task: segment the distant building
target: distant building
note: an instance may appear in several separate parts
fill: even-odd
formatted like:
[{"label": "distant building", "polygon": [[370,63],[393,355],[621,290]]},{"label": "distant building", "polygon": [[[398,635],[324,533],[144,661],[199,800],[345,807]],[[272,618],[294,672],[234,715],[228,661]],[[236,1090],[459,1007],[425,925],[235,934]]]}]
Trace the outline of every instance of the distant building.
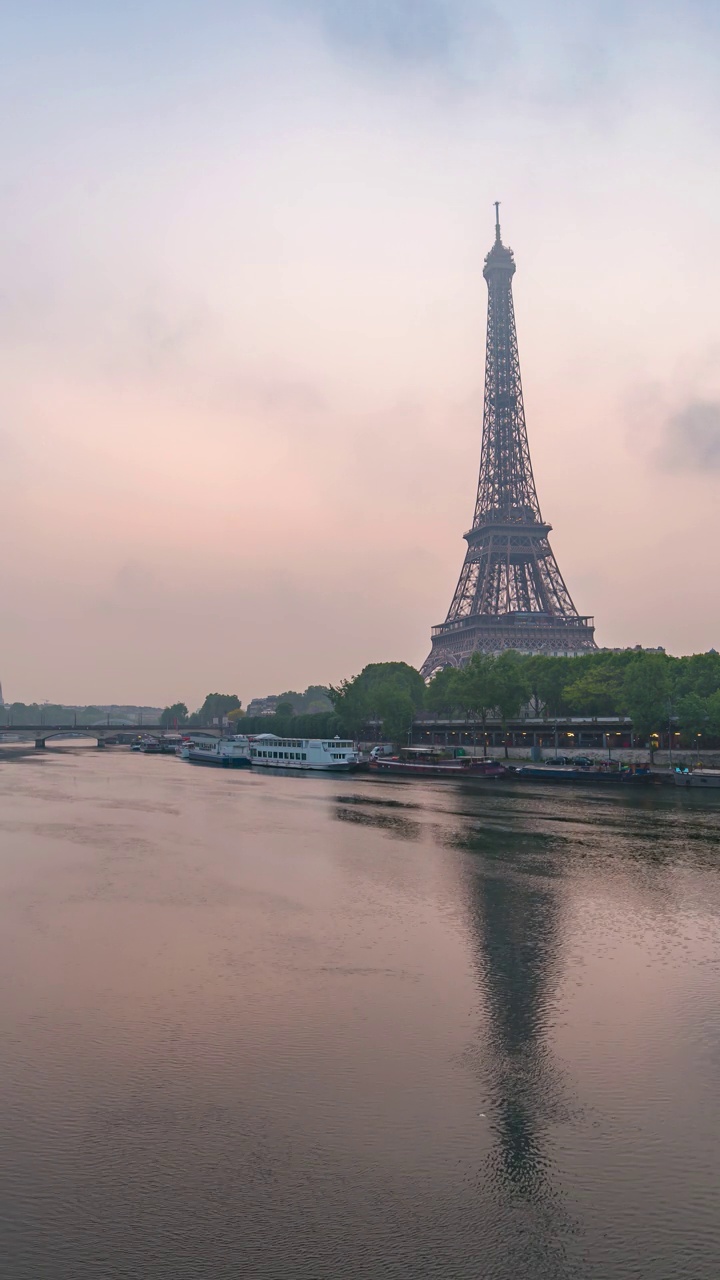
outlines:
[{"label": "distant building", "polygon": [[663,646],[651,647],[646,647],[639,645],[633,646],[625,646],[612,648],[608,647],[603,647],[601,652],[615,653],[638,652],[653,654],[665,654],[666,650]]},{"label": "distant building", "polygon": [[246,714],[250,717],[255,716],[269,716],[274,714],[279,700],[279,696],[268,696],[263,698],[255,698],[251,700],[247,708]]},{"label": "distant building", "polygon": [[295,715],[306,714],[319,714],[331,712],[333,708],[326,686],[311,685],[302,693],[290,690],[276,695],[271,695],[261,698],[253,698],[247,708],[246,715],[251,716],[269,716],[275,714],[278,704],[282,702],[289,702],[292,706]]}]

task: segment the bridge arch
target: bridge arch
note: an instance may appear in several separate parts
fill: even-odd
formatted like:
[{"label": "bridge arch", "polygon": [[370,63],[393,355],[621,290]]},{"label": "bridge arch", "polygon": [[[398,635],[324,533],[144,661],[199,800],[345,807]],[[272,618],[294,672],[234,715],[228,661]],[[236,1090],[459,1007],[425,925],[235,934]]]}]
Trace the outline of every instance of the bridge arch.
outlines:
[{"label": "bridge arch", "polygon": [[35,729],[35,749],[45,749],[47,743],[53,740],[75,742],[79,740],[94,742],[97,748],[105,748],[107,732],[103,733],[92,729],[75,730],[71,728],[54,728],[46,730]]}]

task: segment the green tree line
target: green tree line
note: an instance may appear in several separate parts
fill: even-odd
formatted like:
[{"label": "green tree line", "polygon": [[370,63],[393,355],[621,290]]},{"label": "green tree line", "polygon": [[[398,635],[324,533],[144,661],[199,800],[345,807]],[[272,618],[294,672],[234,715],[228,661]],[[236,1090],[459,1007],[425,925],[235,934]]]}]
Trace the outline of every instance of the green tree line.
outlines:
[{"label": "green tree line", "polygon": [[[497,656],[476,653],[463,668],[444,668],[426,684],[418,671],[403,662],[374,663],[335,687],[312,686],[303,694],[289,693],[280,698],[274,716],[246,717],[237,694],[208,693],[201,707],[191,714],[183,701],[164,708],[161,719],[167,728],[208,726],[226,716],[246,733],[273,732],[283,737],[378,736],[398,743],[405,738],[415,718],[424,711],[462,719],[484,727],[491,718],[505,726],[527,707],[531,715],[552,719],[568,716],[628,716],[639,739],[646,740],[669,729],[679,732],[686,746],[702,735],[708,745],[720,738],[720,655],[712,651],[685,657],[631,650],[617,652],[601,651],[573,658],[522,655],[512,650]],[[106,717],[96,706],[76,712],[60,706],[16,703],[0,711],[1,724],[52,724],[93,723]]]},{"label": "green tree line", "polygon": [[695,741],[698,734],[720,737],[720,655],[713,652],[678,658],[661,653],[628,650],[617,652],[602,651],[572,658],[521,655],[511,651],[496,657],[477,654],[461,670],[447,668],[436,675],[427,687],[425,704],[429,709],[446,714],[466,714],[483,722],[492,714],[499,715],[502,723],[517,716],[524,705],[529,707],[531,714],[551,718],[567,716],[610,716],[629,717],[638,736],[645,739],[668,730],[679,731],[686,742]]}]

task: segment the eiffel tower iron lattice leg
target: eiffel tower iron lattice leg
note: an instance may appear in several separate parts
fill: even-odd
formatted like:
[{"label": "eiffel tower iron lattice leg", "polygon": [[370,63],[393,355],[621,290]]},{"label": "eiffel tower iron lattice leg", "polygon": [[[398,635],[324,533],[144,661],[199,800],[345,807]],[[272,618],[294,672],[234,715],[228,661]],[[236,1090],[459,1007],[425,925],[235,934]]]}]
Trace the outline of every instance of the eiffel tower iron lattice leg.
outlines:
[{"label": "eiffel tower iron lattice leg", "polygon": [[472,528],[464,535],[468,545],[463,567],[445,622],[432,630],[432,650],[421,670],[426,677],[446,665],[462,666],[474,651],[497,653],[510,648],[526,653],[574,655],[595,649],[593,618],[578,614],[547,539],[552,527],[543,521],[537,496],[527,436],[511,281],[516,269],[513,252],[501,242],[498,205],[496,204],[495,243],[486,257],[483,274],[488,286],[488,309],[482,445],[479,482]]}]

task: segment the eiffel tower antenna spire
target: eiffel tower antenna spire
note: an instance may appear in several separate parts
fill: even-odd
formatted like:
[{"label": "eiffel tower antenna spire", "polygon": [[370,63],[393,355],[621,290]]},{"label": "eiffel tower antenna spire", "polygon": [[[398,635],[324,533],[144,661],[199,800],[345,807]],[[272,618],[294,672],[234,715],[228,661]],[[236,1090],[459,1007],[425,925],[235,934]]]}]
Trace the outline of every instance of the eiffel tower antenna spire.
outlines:
[{"label": "eiffel tower antenna spire", "polygon": [[510,648],[526,653],[575,655],[595,648],[593,618],[579,615],[563,579],[547,538],[552,527],[543,521],[536,490],[527,436],[511,281],[517,269],[512,251],[501,243],[499,202],[495,202],[495,241],[485,259],[483,274],[488,286],[488,309],[482,447],[477,495],[472,527],[464,536],[468,547],[461,573],[445,622],[432,629],[432,650],[421,670],[426,677],[446,665],[462,666],[474,651],[496,654]]}]

